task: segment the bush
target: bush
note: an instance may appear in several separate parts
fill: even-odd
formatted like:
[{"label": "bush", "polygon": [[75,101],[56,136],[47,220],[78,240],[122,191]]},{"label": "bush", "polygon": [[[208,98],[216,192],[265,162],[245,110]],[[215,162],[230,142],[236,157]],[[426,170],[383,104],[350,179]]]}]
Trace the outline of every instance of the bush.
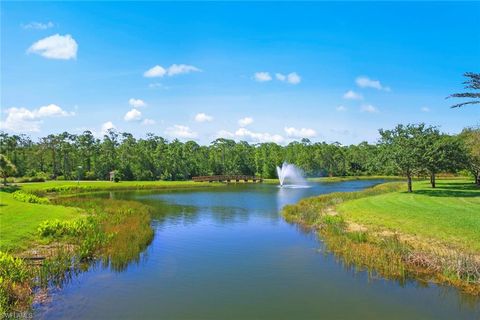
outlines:
[{"label": "bush", "polygon": [[14,310],[19,306],[21,307],[30,303],[30,294],[31,292],[29,284],[31,276],[31,273],[26,264],[22,259],[16,258],[7,253],[0,251],[0,316],[5,316],[5,314]]},{"label": "bush", "polygon": [[4,252],[0,251],[0,278],[14,282],[20,283],[25,281],[29,279],[30,274],[27,266],[23,260],[19,258],[16,258],[9,254]]},{"label": "bush", "polygon": [[24,192],[24,191],[19,190],[12,193],[13,198],[19,201],[23,202],[41,204],[49,204],[50,202],[48,198],[39,197],[33,194]]},{"label": "bush", "polygon": [[57,219],[53,220],[49,220],[42,222],[38,228],[38,231],[41,237],[47,237],[60,238],[66,236],[72,236],[77,237],[86,235],[89,232],[95,229],[97,223],[93,217],[84,218],[78,219],[71,221],[62,221]]},{"label": "bush", "polygon": [[15,180],[15,182],[20,183],[38,182],[44,182],[46,181],[45,177],[37,176],[33,177],[22,177]]},{"label": "bush", "polygon": [[64,175],[60,175],[56,177],[56,180],[61,181],[62,181],[66,180]]},{"label": "bush", "polygon": [[84,179],[87,180],[97,180],[97,178],[95,172],[91,171],[87,171],[84,176]]}]

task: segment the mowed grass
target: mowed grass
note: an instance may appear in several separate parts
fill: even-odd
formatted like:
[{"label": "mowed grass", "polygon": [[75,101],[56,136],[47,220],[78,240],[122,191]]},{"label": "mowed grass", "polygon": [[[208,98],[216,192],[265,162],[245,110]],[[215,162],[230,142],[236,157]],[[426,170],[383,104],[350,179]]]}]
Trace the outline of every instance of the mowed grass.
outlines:
[{"label": "mowed grass", "polygon": [[121,181],[117,183],[108,181],[48,181],[46,182],[18,184],[22,189],[28,192],[43,193],[57,192],[60,193],[72,193],[96,191],[109,190],[131,190],[154,189],[170,189],[193,188],[220,186],[224,184],[218,183],[198,182],[188,181]]},{"label": "mowed grass", "polygon": [[451,243],[476,253],[480,252],[480,188],[476,187],[471,181],[463,180],[441,180],[437,182],[437,188],[433,189],[427,181],[414,182],[414,193],[409,193],[401,191],[362,198],[345,202],[337,206],[337,211],[343,215],[347,220],[361,224],[374,229],[387,229],[410,235],[425,237],[447,243]]},{"label": "mowed grass", "polygon": [[14,251],[26,248],[29,243],[37,237],[37,229],[41,222],[52,219],[66,220],[78,217],[83,214],[80,209],[54,205],[48,205],[22,202],[14,199],[11,193],[0,192],[0,251]]}]

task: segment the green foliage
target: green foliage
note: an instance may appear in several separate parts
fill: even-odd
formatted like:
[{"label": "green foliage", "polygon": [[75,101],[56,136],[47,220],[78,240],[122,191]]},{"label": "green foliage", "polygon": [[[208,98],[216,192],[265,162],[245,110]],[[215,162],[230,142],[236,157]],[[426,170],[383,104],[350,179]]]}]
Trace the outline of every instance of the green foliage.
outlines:
[{"label": "green foliage", "polygon": [[13,256],[7,253],[0,251],[0,278],[7,279],[13,282],[21,283],[27,280],[30,275],[28,267],[22,259],[13,257]]},{"label": "green foliage", "polygon": [[468,159],[467,164],[467,168],[471,173],[474,177],[477,185],[480,185],[480,128],[468,128],[464,129],[460,135],[461,140],[463,143],[467,151],[467,155],[466,155]]},{"label": "green foliage", "polygon": [[30,203],[43,204],[49,204],[50,202],[48,198],[40,197],[31,193],[28,193],[21,190],[19,190],[12,193],[13,198],[18,201]]},{"label": "green foliage", "polygon": [[[18,169],[17,176],[37,175],[46,172],[48,178],[71,180],[108,180],[110,172],[115,171],[115,177],[125,181],[188,180],[195,176],[225,174],[259,175],[263,178],[276,178],[276,167],[285,161],[297,165],[310,177],[320,176],[391,175],[404,172],[405,166],[396,164],[386,153],[387,149],[397,154],[392,148],[383,148],[385,140],[380,144],[370,144],[364,141],[357,145],[342,145],[338,143],[312,142],[307,139],[292,142],[285,146],[270,142],[254,144],[221,138],[204,147],[193,141],[182,142],[176,139],[168,141],[163,138],[149,133],[146,138],[137,139],[131,134],[111,130],[101,139],[95,138],[91,132],[87,131],[79,135],[65,133],[43,137],[37,144],[25,136],[9,135],[5,133],[0,133],[0,152],[6,155]],[[419,139],[406,139],[401,154],[401,158],[416,160],[418,148],[424,148],[425,144]],[[427,131],[427,127],[410,125],[398,127],[391,132],[398,132],[399,127],[411,133],[419,128]],[[420,165],[415,165],[411,172],[420,172]],[[435,153],[434,158],[440,158]],[[406,154],[404,149],[410,150]]]},{"label": "green foliage", "polygon": [[76,237],[80,237],[84,236],[88,233],[93,231],[96,227],[97,221],[92,217],[87,217],[74,220],[58,220],[60,219],[49,220],[42,222],[38,228],[38,232],[41,237],[46,237],[59,238],[67,236]]},{"label": "green foliage", "polygon": [[15,166],[4,154],[0,154],[0,177],[4,179],[3,180],[4,185],[6,185],[7,181],[6,179],[10,176],[15,174],[17,170]]},{"label": "green foliage", "polygon": [[478,90],[480,90],[480,73],[471,72],[467,72],[463,75],[468,79],[464,83],[466,89],[476,90],[475,92],[465,92],[452,94],[446,98],[469,98],[470,100],[452,105],[451,108],[455,108],[460,107],[471,104],[480,104],[480,93]]},{"label": "green foliage", "polygon": [[32,275],[32,272],[23,260],[15,257],[7,253],[0,251],[0,315],[9,312],[18,305],[26,302],[23,300],[29,300],[29,287],[28,283]]}]

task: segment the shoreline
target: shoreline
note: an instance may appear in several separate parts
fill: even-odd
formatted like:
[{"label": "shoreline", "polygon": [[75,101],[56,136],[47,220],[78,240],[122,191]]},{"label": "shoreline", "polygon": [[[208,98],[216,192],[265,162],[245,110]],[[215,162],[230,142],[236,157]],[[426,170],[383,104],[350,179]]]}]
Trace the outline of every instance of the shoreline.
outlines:
[{"label": "shoreline", "polygon": [[361,191],[353,192],[341,192],[317,196],[300,200],[297,204],[286,206],[281,212],[287,222],[297,224],[307,230],[314,231],[322,240],[329,251],[342,260],[346,266],[379,274],[383,277],[400,281],[411,279],[438,284],[444,284],[456,287],[462,292],[475,296],[480,296],[480,252],[468,250],[455,244],[430,239],[385,228],[366,226],[350,220],[341,212],[336,211],[339,205],[360,199],[395,192],[402,191],[405,183],[391,182],[381,184]]},{"label": "shoreline", "polygon": [[[16,205],[19,212],[35,209],[37,214],[50,211],[70,212],[68,216],[63,215],[53,218],[45,217],[42,223],[29,228],[30,238],[15,242],[15,247],[3,247],[0,251],[0,314],[22,314],[31,310],[33,304],[48,298],[48,289],[50,285],[61,286],[63,281],[68,281],[72,275],[89,268],[91,264],[100,261],[104,266],[108,265],[120,271],[132,260],[137,260],[139,256],[152,240],[155,235],[150,222],[150,207],[137,201],[131,201],[96,198],[95,193],[118,191],[154,190],[169,191],[191,189],[199,189],[226,186],[220,183],[174,182],[133,182],[119,183],[98,181],[94,182],[57,181],[44,183],[40,182],[9,186],[13,192],[21,191],[21,196],[16,199],[6,192],[2,192],[2,205]],[[78,196],[90,195],[93,197],[88,202]],[[1,220],[6,219],[8,214],[4,212]],[[4,220],[1,229],[5,228]]]}]

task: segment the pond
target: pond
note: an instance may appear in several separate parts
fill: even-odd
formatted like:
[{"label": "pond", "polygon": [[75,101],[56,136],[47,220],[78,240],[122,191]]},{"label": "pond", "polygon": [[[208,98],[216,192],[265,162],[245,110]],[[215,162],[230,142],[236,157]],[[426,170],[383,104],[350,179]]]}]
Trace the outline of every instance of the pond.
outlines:
[{"label": "pond", "polygon": [[112,193],[101,195],[121,199],[134,199],[155,207],[152,225],[155,231],[154,239],[138,261],[132,262],[122,271],[95,265],[85,272],[81,273],[60,289],[53,291],[50,303],[36,307],[36,317],[48,319],[66,318],[81,319],[153,319],[318,319],[470,319],[480,317],[480,308],[477,300],[460,295],[455,289],[441,286],[420,284],[414,281],[403,283],[369,276],[367,272],[356,272],[343,266],[341,262],[326,251],[321,240],[313,233],[305,233],[297,226],[286,223],[280,214],[281,208],[302,198],[329,192],[359,190],[380,182],[376,180],[313,184],[309,189],[283,189],[267,184],[241,184],[218,188],[169,192],[134,192]]}]

